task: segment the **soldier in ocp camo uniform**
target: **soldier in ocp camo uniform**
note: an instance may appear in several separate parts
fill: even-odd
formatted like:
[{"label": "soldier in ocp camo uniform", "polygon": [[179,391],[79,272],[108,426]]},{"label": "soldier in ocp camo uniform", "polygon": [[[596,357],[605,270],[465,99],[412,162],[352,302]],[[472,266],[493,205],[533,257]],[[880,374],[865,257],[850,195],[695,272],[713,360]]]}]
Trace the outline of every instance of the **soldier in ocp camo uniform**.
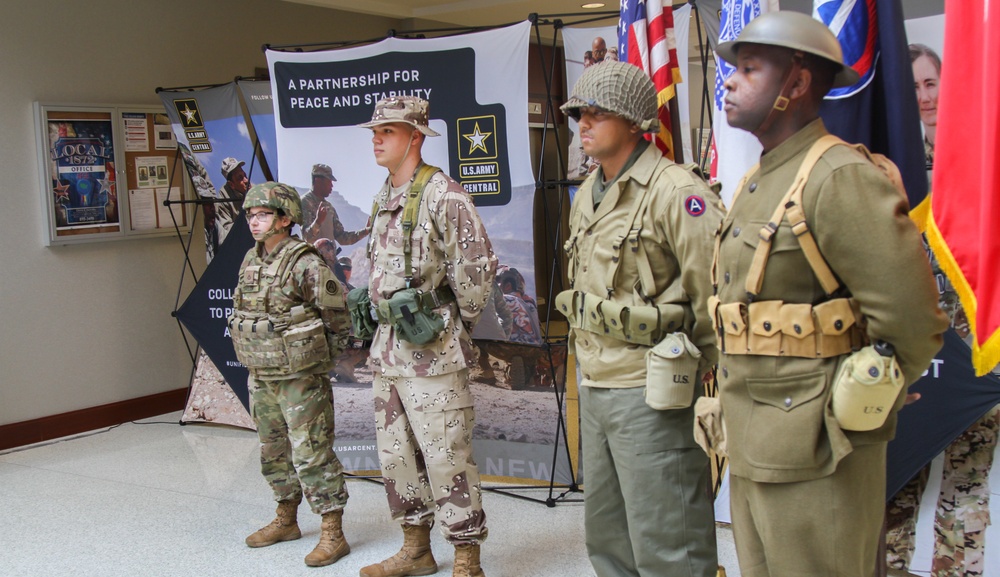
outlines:
[{"label": "soldier in ocp camo uniform", "polygon": [[344,289],[312,246],[289,234],[293,224],[303,222],[299,193],[285,184],[269,182],[254,187],[247,193],[243,205],[255,243],[244,258],[234,299],[234,311],[228,322],[237,356],[250,372],[248,387],[251,398],[251,411],[261,444],[261,469],[278,503],[276,519],[245,539],[249,547],[262,547],[302,537],[297,524],[297,509],[304,494],[314,512],[323,516],[320,543],[304,558],[307,566],[328,566],[351,551],[342,533],[342,516],[348,497],[341,464],[334,450],[334,420],[329,373],[338,354],[343,350],[350,326]]},{"label": "soldier in ocp camo uniform", "polygon": [[[372,264],[369,293],[379,321],[370,350],[375,402],[376,435],[386,492],[393,519],[402,524],[405,544],[395,556],[360,570],[363,577],[428,575],[438,571],[428,537],[436,519],[446,540],[455,547],[454,577],[483,577],[478,554],[488,532],[482,505],[479,472],[471,451],[474,422],[473,398],[468,383],[469,368],[477,361],[471,340],[472,329],[486,306],[494,280],[497,261],[482,222],[468,193],[455,181],[436,168],[425,165],[420,151],[426,137],[439,135],[428,126],[428,102],[422,99],[405,96],[379,100],[371,121],[359,126],[371,129],[376,162],[390,172],[374,202],[368,251]],[[437,320],[440,331],[422,345],[402,328],[408,321]],[[407,309],[414,318],[394,318],[392,305],[405,295],[413,295],[415,289],[420,304]],[[416,206],[406,203],[411,192],[420,199]],[[413,232],[404,231],[408,222]]]}]

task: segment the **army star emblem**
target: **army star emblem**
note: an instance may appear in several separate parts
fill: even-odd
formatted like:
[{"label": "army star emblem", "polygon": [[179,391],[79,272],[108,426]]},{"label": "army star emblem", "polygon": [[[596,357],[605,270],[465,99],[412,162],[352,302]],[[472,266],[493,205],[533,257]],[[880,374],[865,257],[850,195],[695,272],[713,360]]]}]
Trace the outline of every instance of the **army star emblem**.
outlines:
[{"label": "army star emblem", "polygon": [[485,145],[485,140],[492,135],[492,132],[481,132],[480,127],[478,122],[476,122],[473,133],[469,134],[462,134],[463,137],[470,141],[471,145],[469,151],[469,155],[477,149],[481,149],[485,153],[489,153]]}]

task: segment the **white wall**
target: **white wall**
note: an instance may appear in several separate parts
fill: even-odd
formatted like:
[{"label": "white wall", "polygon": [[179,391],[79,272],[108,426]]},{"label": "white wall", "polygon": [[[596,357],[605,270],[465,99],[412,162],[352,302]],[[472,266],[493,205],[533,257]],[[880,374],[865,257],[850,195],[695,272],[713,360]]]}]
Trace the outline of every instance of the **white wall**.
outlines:
[{"label": "white wall", "polygon": [[[253,76],[255,67],[267,66],[260,46],[379,37],[399,21],[271,0],[94,0],[83,3],[60,0],[14,0],[4,3],[0,29],[0,211],[0,425],[37,418],[187,387],[191,364],[177,324],[171,316],[184,254],[176,237],[97,243],[65,247],[44,247],[45,218],[39,182],[32,103],[36,101],[92,104],[160,104],[154,88],[227,82],[238,76]],[[198,234],[193,252],[199,276],[204,268],[204,239]],[[183,294],[193,286],[189,276]]]}]

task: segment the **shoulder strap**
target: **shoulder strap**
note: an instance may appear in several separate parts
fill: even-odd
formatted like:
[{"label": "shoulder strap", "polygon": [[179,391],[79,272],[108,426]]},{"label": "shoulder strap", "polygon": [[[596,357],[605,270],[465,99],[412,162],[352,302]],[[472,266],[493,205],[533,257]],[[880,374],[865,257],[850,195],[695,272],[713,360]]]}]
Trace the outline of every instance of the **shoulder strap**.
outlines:
[{"label": "shoulder strap", "polygon": [[759,232],[760,241],[757,246],[745,286],[749,300],[753,301],[761,290],[764,272],[770,251],[772,239],[787,209],[789,213],[789,220],[810,266],[828,295],[839,289],[839,283],[820,253],[806,222],[802,205],[802,193],[811,171],[823,154],[833,146],[844,143],[841,139],[831,134],[822,137],[813,144],[801,164],[791,187],[779,203],[769,222]]},{"label": "shoulder strap", "polygon": [[433,175],[441,169],[437,167],[423,163],[419,168],[408,192],[403,211],[403,220],[402,224],[404,248],[404,271],[407,289],[409,288],[413,278],[411,246],[411,233],[418,214],[422,197],[427,184]]},{"label": "shoulder strap", "polygon": [[636,262],[639,274],[640,288],[644,299],[648,300],[648,295],[655,285],[650,267],[638,241],[641,230],[642,215],[649,203],[645,202],[649,192],[649,186],[638,193],[632,204],[629,214],[625,221],[621,234],[616,237],[612,246],[612,250],[615,255],[612,259],[612,265],[608,270],[605,283],[607,292],[606,298],[610,298],[614,288],[618,271],[622,260],[622,247],[627,243],[631,251],[636,254]]}]

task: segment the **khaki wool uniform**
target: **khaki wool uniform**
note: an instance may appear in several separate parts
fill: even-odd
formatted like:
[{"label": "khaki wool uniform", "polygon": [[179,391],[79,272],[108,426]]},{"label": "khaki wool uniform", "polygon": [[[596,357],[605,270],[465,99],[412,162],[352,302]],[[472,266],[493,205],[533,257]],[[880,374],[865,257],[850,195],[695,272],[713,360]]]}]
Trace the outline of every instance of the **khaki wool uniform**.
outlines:
[{"label": "khaki wool uniform", "polygon": [[[723,329],[720,333],[721,357],[718,370],[722,408],[727,427],[733,527],[743,577],[864,576],[873,574],[885,500],[885,447],[895,433],[896,415],[905,398],[905,387],[884,426],[871,432],[842,431],[830,410],[831,384],[838,365],[847,355],[817,358],[740,354],[732,336]],[[916,227],[907,216],[907,202],[878,168],[849,146],[835,146],[824,153],[812,171],[802,195],[805,219],[824,258],[847,292],[859,304],[868,340],[882,339],[893,345],[907,386],[919,378],[941,345],[948,321],[937,305],[937,293]],[[721,305],[748,302],[745,283],[761,231],[786,193],[810,146],[828,132],[818,118],[760,158],[760,169],[749,174],[721,228],[716,277]],[[828,300],[785,217],[775,233],[757,300],[816,305]],[[750,339],[776,328],[760,324]]]},{"label": "khaki wool uniform", "polygon": [[[706,577],[716,575],[717,561],[709,461],[693,439],[693,408],[658,411],[645,404],[647,346],[633,344],[575,327],[569,336],[583,377],[580,395],[584,470],[586,542],[592,564],[599,577],[625,576]],[[702,353],[701,370],[715,363],[718,353],[705,301],[712,292],[708,273],[714,236],[722,215],[717,195],[700,179],[661,155],[657,147],[649,145],[607,190],[605,196],[595,210],[593,188],[603,171],[594,172],[581,186],[572,204],[568,249],[573,290],[586,293],[586,299],[608,299],[624,306],[671,305],[671,321],[665,332],[685,332]],[[644,195],[644,206],[635,222],[642,224],[639,240],[654,276],[654,286],[647,288],[652,304],[642,299],[636,253],[625,246],[619,253],[613,250],[629,227],[628,221],[637,198]],[[608,280],[615,265],[618,271],[609,287]]]},{"label": "khaki wool uniform", "polygon": [[[446,286],[455,295],[455,302],[446,302],[434,310],[444,318],[444,330],[435,340],[420,346],[398,338],[392,325],[380,323],[370,349],[375,402],[376,438],[389,506],[394,519],[405,525],[432,525],[436,518],[446,539],[453,544],[481,543],[487,535],[478,468],[471,453],[474,422],[473,398],[468,383],[468,370],[477,361],[470,334],[488,301],[498,262],[470,196],[459,184],[439,171],[427,182],[411,235],[412,287],[427,292]],[[410,185],[391,190],[388,180],[377,196],[369,247],[372,269],[369,289],[373,307],[407,286],[402,225],[406,195]]]},{"label": "khaki wool uniform", "polygon": [[[250,370],[248,385],[251,402],[251,411],[260,441],[262,473],[272,489],[276,501],[300,501],[304,493],[313,512],[320,515],[345,508],[348,497],[342,465],[334,451],[335,432],[331,382],[328,374],[335,364],[332,360],[309,369],[293,373],[273,370]],[[296,258],[283,278],[272,279],[272,285],[261,287],[266,291],[270,310],[277,313],[302,304],[318,311],[327,332],[327,338],[334,341],[331,351],[336,354],[343,350],[350,327],[350,319],[343,290],[319,255],[311,247]],[[250,288],[248,268],[257,267],[265,269],[304,242],[295,236],[281,241],[270,254],[263,255],[260,242],[249,250],[240,268],[240,279],[234,304],[237,309],[252,311],[252,306],[243,296],[257,292]],[[338,309],[325,306],[332,300],[344,302]],[[340,294],[321,295],[333,285]],[[259,283],[267,283],[265,275],[261,274]]]}]

